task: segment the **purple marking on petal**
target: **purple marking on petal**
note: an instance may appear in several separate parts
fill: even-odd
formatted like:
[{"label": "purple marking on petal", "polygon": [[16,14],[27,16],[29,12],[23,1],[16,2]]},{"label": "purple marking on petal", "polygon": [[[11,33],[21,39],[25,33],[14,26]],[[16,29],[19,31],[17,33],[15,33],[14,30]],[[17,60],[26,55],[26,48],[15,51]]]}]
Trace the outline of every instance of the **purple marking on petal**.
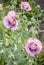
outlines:
[{"label": "purple marking on petal", "polygon": [[17,29],[18,27],[18,23],[16,19],[15,20],[14,22],[16,23],[12,24],[11,29],[13,31]]},{"label": "purple marking on petal", "polygon": [[13,24],[9,21],[7,22],[11,25]]},{"label": "purple marking on petal", "polygon": [[31,52],[32,51],[37,51],[37,49],[33,49],[29,48]]}]

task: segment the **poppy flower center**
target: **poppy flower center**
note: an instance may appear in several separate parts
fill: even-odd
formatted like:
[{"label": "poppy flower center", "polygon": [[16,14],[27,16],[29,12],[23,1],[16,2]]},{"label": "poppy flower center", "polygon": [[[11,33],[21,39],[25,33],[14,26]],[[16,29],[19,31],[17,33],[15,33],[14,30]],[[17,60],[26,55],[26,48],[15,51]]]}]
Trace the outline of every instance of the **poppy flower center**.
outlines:
[{"label": "poppy flower center", "polygon": [[26,10],[27,6],[26,5],[23,6]]},{"label": "poppy flower center", "polygon": [[37,45],[35,44],[33,45],[31,45],[30,50],[34,51],[35,50],[37,49]]},{"label": "poppy flower center", "polygon": [[16,22],[16,20],[14,19],[12,19],[9,21],[7,22],[11,25],[9,26],[15,26]]},{"label": "poppy flower center", "polygon": [[14,22],[14,20],[12,18],[10,22],[13,24]]}]

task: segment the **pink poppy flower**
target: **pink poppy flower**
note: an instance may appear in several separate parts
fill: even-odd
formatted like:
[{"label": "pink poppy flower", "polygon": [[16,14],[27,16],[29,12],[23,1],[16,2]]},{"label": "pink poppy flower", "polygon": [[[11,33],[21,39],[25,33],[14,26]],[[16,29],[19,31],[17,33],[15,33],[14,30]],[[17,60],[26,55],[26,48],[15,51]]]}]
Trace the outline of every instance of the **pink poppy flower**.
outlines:
[{"label": "pink poppy flower", "polygon": [[30,11],[31,9],[30,4],[27,2],[22,2],[21,5],[21,9],[24,9],[26,11]]},{"label": "pink poppy flower", "polygon": [[0,8],[4,7],[2,6],[4,5],[0,4]]},{"label": "pink poppy flower", "polygon": [[39,53],[40,53],[41,49],[42,51],[42,46],[40,41],[36,39],[29,39],[27,42],[26,46],[25,44],[25,49],[30,56],[34,56]]},{"label": "pink poppy flower", "polygon": [[[4,17],[4,19],[3,19],[3,23],[6,28],[11,28],[12,31],[16,30],[18,25],[18,23],[15,17],[15,14],[12,14],[11,12],[8,13],[7,16]],[[11,13],[11,14],[10,13]],[[9,14],[10,14],[10,15]]]}]

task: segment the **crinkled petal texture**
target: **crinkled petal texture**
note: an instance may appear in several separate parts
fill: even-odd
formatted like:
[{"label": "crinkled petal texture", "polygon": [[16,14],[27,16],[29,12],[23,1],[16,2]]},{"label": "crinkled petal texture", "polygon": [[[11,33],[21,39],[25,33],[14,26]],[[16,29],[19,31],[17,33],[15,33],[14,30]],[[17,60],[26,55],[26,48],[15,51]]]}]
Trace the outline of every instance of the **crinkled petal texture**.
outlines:
[{"label": "crinkled petal texture", "polygon": [[31,7],[29,3],[27,2],[22,2],[21,5],[21,9],[23,9],[27,11],[30,11],[31,9]]},{"label": "crinkled petal texture", "polygon": [[9,11],[9,13],[7,15],[9,18],[10,19],[15,17],[16,15],[14,11]]},{"label": "crinkled petal texture", "polygon": [[5,16],[4,20],[3,18],[3,23],[6,28],[10,28],[9,20],[8,16]]},{"label": "crinkled petal texture", "polygon": [[4,7],[2,6],[4,5],[0,4],[0,8]]},{"label": "crinkled petal texture", "polygon": [[[25,49],[30,56],[36,56],[34,55],[39,54],[42,49],[42,45],[40,41],[36,39],[29,39],[27,42],[26,46],[25,44]],[[35,46],[35,48],[34,49],[31,47]]]},{"label": "crinkled petal texture", "polygon": [[8,16],[5,16],[3,20],[3,24],[4,24],[6,28],[11,28],[12,31],[16,30],[18,26],[18,23],[15,17],[15,12],[14,11],[10,11],[7,15]]}]

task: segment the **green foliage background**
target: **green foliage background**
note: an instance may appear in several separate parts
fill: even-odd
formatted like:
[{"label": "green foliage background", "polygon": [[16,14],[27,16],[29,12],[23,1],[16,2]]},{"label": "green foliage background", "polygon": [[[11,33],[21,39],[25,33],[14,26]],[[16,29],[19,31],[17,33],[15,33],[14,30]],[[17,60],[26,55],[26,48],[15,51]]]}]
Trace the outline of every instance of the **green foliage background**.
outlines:
[{"label": "green foliage background", "polygon": [[[36,4],[35,0],[0,0],[0,3],[4,4],[3,5],[3,9],[0,9],[0,43],[3,43],[1,44],[0,45],[0,65],[39,65],[40,62],[40,65],[44,65],[44,48],[42,51],[39,55],[37,55],[34,57],[30,57],[26,52],[24,48],[24,47],[26,43],[29,38],[37,38],[41,40],[44,46],[44,35],[41,36],[41,37],[37,34],[40,32],[40,28],[39,28],[41,21],[39,18],[40,17],[42,17],[42,21],[43,19],[43,10],[41,10],[39,5],[36,5]],[[14,10],[16,13],[16,18],[18,22],[19,26],[18,25],[18,30],[17,30],[13,32],[9,29],[6,29],[4,25],[3,26],[3,21],[4,15],[5,17],[10,10]],[[27,12],[23,10],[21,10],[20,5],[22,1],[28,1],[30,4],[32,8],[32,11]]]}]

